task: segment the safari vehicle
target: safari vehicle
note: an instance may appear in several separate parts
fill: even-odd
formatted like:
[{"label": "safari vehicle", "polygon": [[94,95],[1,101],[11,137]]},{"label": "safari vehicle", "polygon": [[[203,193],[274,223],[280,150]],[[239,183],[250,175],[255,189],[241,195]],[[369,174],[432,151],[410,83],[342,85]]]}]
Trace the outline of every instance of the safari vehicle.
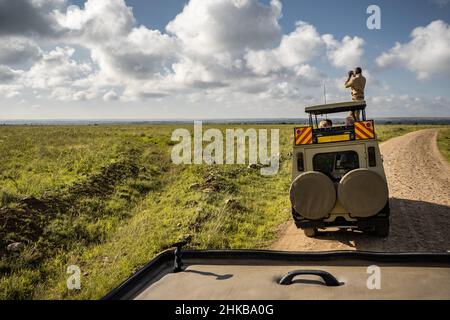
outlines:
[{"label": "safari vehicle", "polygon": [[[377,139],[373,120],[367,120],[365,111],[366,101],[355,101],[306,107],[305,112],[309,114],[309,126],[295,128],[293,153],[292,182],[290,190],[290,198],[292,206],[292,214],[297,227],[303,229],[307,237],[314,237],[320,229],[333,228],[359,230],[371,233],[381,237],[387,237],[389,233],[389,217],[390,213],[388,187]],[[321,115],[326,115],[351,111],[359,111],[362,115],[362,120],[350,125],[336,125],[326,128],[319,128],[317,117]]]},{"label": "safari vehicle", "polygon": [[[383,299],[439,299],[446,300],[450,299],[450,287],[448,283],[450,276],[450,253],[374,253],[358,251],[312,252],[307,253],[258,250],[182,250],[178,248],[167,250],[160,254],[132,276],[102,298],[106,300],[277,300],[312,300],[319,299],[360,300]],[[368,270],[375,265],[383,270],[382,286],[375,290],[368,285]],[[260,314],[266,312],[257,307],[254,311]],[[215,312],[222,314],[222,309]]]},{"label": "safari vehicle", "polygon": [[[172,245],[174,249],[164,251],[124,282],[104,296],[104,300],[269,300],[310,300],[325,299],[354,300],[389,299],[450,299],[450,253],[376,253],[361,251],[304,252],[284,252],[265,250],[181,250],[191,240],[184,240]],[[373,123],[365,119],[365,102],[355,102],[306,108],[310,115],[310,126],[297,128],[294,149],[294,170],[291,197],[296,225],[308,231],[334,226],[341,228],[355,228],[374,231],[381,235],[387,235],[389,228],[389,210],[387,186]],[[351,126],[339,126],[325,129],[313,128],[313,116],[360,109],[363,113],[363,120]],[[374,287],[368,279],[371,268],[375,266],[382,269],[382,286]],[[264,304],[248,305],[247,314],[265,314]],[[221,315],[231,309],[219,309],[211,311]],[[233,304],[230,315],[243,310],[232,309],[240,304]]]}]

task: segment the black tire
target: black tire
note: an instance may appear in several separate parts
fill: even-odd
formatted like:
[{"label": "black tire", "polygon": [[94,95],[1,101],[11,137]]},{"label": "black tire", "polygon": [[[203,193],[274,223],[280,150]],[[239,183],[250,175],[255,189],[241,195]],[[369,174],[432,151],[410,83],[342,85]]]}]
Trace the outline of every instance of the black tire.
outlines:
[{"label": "black tire", "polygon": [[389,236],[390,227],[389,223],[386,223],[386,224],[378,226],[375,226],[374,231],[374,235],[379,236],[377,237],[385,238]]},{"label": "black tire", "polygon": [[305,228],[304,231],[305,235],[308,237],[312,238],[316,236],[318,231],[318,229],[313,227],[314,228]]}]

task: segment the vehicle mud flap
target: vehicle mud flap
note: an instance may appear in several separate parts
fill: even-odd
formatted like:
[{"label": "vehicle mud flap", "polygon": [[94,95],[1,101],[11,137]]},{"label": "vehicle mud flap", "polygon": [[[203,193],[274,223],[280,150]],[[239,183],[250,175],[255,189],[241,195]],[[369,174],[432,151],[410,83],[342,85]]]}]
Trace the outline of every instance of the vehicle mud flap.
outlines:
[{"label": "vehicle mud flap", "polygon": [[386,181],[377,173],[364,168],[349,171],[341,180],[338,186],[338,199],[346,210],[348,210],[353,217],[364,218],[372,217],[380,212],[385,206],[388,201],[388,187]]},{"label": "vehicle mud flap", "polygon": [[292,206],[296,212],[305,218],[312,220],[317,220],[326,217],[334,207],[336,200],[336,191],[333,183],[330,178],[322,173],[313,171],[311,172],[306,172],[298,176],[292,183],[290,189],[290,198]]}]

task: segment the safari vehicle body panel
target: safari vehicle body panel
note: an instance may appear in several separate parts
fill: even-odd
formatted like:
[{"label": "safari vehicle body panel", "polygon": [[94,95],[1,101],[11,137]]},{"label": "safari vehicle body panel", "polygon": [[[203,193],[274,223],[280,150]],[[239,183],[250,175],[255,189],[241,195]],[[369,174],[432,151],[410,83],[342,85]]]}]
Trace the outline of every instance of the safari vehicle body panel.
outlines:
[{"label": "safari vehicle body panel", "polygon": [[[315,144],[307,145],[294,146],[292,169],[292,181],[301,174],[308,171],[314,171],[313,159],[315,155],[351,151],[358,153],[359,164],[359,168],[366,168],[377,173],[387,182],[382,159],[378,143],[378,141],[374,139],[375,140],[351,141],[314,145]],[[325,220],[329,222],[334,221],[337,216],[343,216],[349,221],[357,221],[349,215],[338,199],[337,198],[335,206],[330,213],[330,216]],[[369,166],[368,148],[374,148],[375,152],[376,166]],[[304,170],[300,171],[298,167],[299,154],[303,154]]]},{"label": "safari vehicle body panel", "polygon": [[[385,171],[384,172],[383,162],[377,140],[366,140],[364,141],[349,141],[315,145],[316,144],[295,146],[294,145],[293,160],[292,180],[302,173],[308,171],[314,171],[313,162],[313,158],[316,154],[333,153],[345,151],[355,151],[358,155],[360,168],[366,168],[372,171],[376,172],[386,180]],[[368,148],[373,147],[375,151],[376,166],[369,166]],[[304,164],[304,170],[299,171],[298,164],[298,160],[299,154],[303,154]]]},{"label": "safari vehicle body panel", "polygon": [[[365,119],[365,101],[358,101],[309,107],[304,110],[310,114],[309,126],[298,127],[294,129],[292,177],[292,183],[290,193],[294,220],[298,228],[306,229],[325,228],[330,227],[367,229],[374,228],[381,235],[387,235],[389,228],[389,197],[385,172],[376,134],[374,121]],[[363,116],[362,120],[342,126],[318,127],[317,114],[361,110]],[[373,191],[375,196],[370,196]],[[359,197],[354,195],[359,193]]]},{"label": "safari vehicle body panel", "polygon": [[[375,253],[356,251],[313,252],[307,253],[267,251],[263,250],[238,250],[178,251],[182,259],[182,268],[174,272],[174,263],[177,251],[169,250],[159,255],[123,283],[103,297],[104,300],[149,299],[156,300],[163,299],[186,300],[204,299],[259,300],[267,299],[300,300],[323,299],[353,300],[390,299],[450,299],[450,289],[448,282],[450,275],[450,254],[415,254],[393,253]],[[370,290],[368,286],[368,266],[378,265],[383,271],[383,284],[379,290]],[[327,273],[338,281],[338,286],[333,286],[326,282],[318,275]],[[288,275],[296,275],[290,281],[284,282]]]}]

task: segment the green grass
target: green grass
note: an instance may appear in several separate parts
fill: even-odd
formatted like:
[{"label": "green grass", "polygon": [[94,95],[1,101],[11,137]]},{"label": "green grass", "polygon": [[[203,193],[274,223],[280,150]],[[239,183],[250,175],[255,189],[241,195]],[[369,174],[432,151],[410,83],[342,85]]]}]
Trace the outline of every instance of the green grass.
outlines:
[{"label": "green grass", "polygon": [[378,125],[380,126],[376,126],[376,132],[380,141],[383,142],[392,138],[406,134],[415,131],[423,129],[435,128],[439,126],[427,125]]},{"label": "green grass", "polygon": [[447,127],[441,130],[440,131],[438,137],[438,146],[441,152],[445,159],[450,162],[450,128],[448,127]]},{"label": "green grass", "polygon": [[[106,126],[0,126],[0,224],[4,226],[0,231],[0,298],[5,299],[94,299],[100,297],[124,280],[158,253],[188,234],[193,237],[189,247],[198,249],[215,248],[265,248],[274,240],[278,226],[290,217],[289,194],[293,125],[265,125],[264,128],[280,128],[280,172],[272,177],[261,176],[257,170],[241,165],[210,166],[206,165],[172,165],[170,154],[173,144],[170,140],[171,133],[177,126],[111,125]],[[382,141],[426,126],[377,126],[378,136]],[[82,274],[80,291],[68,291],[66,287],[66,267],[72,264],[80,266]],[[18,240],[27,246],[19,254],[5,251],[6,245]],[[233,126],[219,125],[220,130]],[[446,145],[448,155],[448,127]],[[262,128],[263,126],[236,126]]]}]

